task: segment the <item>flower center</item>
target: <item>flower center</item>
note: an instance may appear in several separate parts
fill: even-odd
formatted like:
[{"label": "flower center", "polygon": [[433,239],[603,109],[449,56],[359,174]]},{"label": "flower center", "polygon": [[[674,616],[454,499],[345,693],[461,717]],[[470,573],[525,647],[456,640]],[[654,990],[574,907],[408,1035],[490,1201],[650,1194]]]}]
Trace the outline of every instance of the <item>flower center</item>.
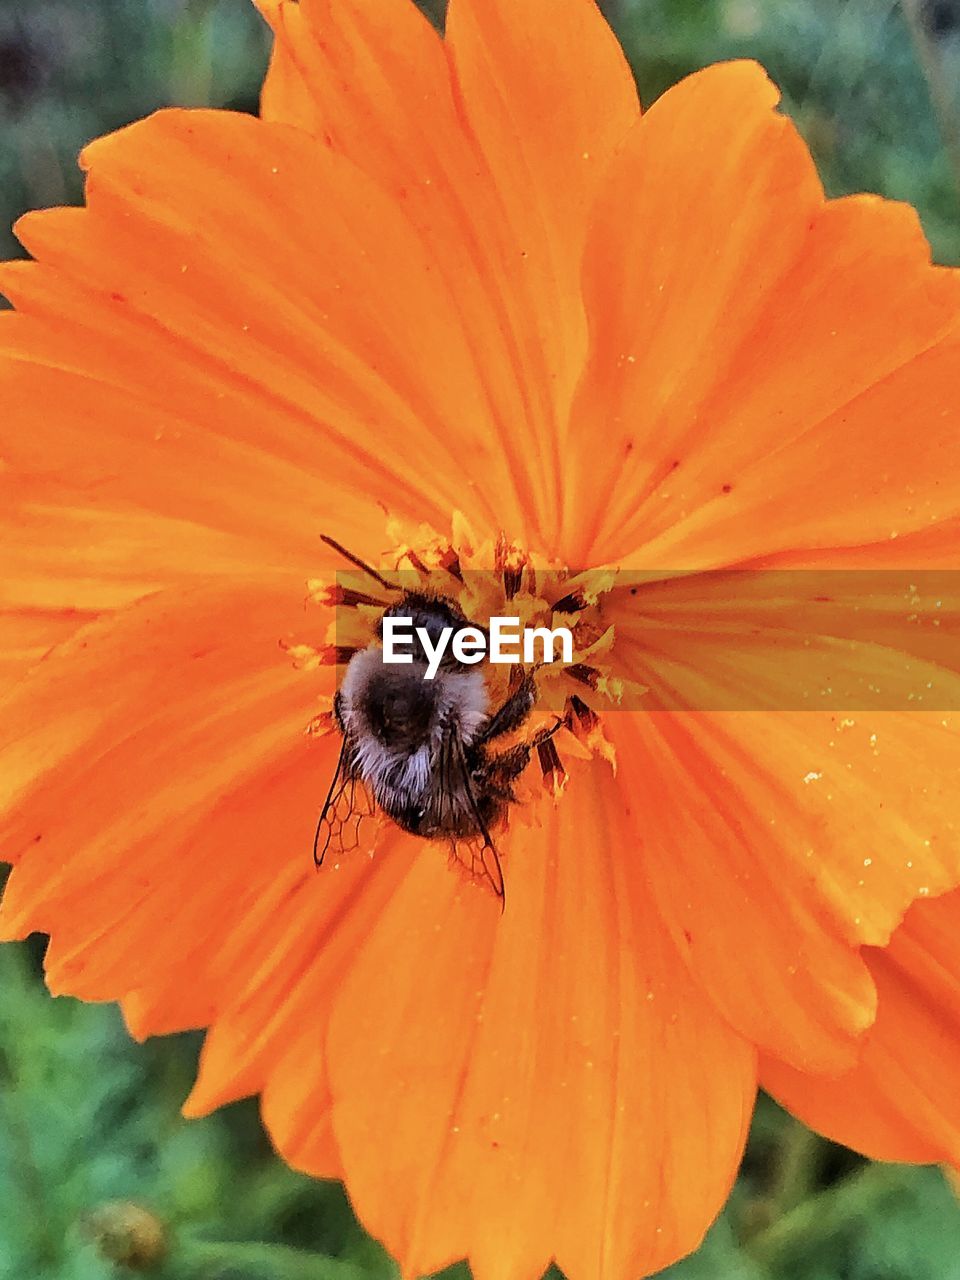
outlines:
[{"label": "flower center", "polygon": [[613,673],[614,628],[603,606],[614,585],[614,571],[572,572],[504,538],[482,542],[456,518],[451,536],[391,527],[392,549],[372,562],[326,538],[345,561],[335,583],[310,581],[310,599],[327,612],[327,640],[321,647],[296,646],[292,655],[310,669],[337,667],[337,687],[308,727],[311,734],[341,736],[340,763],[318,825],[317,862],[366,842],[357,835],[363,815],[386,817],[411,834],[449,841],[459,862],[467,862],[503,896],[497,834],[518,813],[534,813],[533,801],[546,790],[557,801],[568,784],[568,759],[600,760],[615,768],[615,750],[603,730],[603,711],[620,702],[624,681]]},{"label": "flower center", "polygon": [[[602,712],[621,701],[624,681],[613,672],[615,629],[604,613],[604,596],[614,588],[615,570],[572,571],[506,539],[480,540],[455,516],[451,534],[444,536],[424,526],[412,531],[391,523],[387,532],[394,546],[373,562],[340,548],[354,560],[337,573],[336,585],[312,579],[308,586],[311,601],[333,611],[324,647],[310,651],[314,658],[309,665],[337,665],[339,685],[349,662],[360,651],[379,642],[384,613],[409,614],[403,600],[426,597],[452,604],[466,623],[490,633],[495,619],[505,622],[499,660],[488,641],[480,664],[491,708],[499,708],[525,680],[533,682],[537,696],[528,718],[516,730],[517,739],[531,739],[561,719],[565,733],[543,738],[536,750],[543,780],[557,794],[564,788],[563,746],[574,740],[589,752],[613,762],[613,748],[602,732]],[[314,732],[326,732],[335,725],[332,701],[313,722]],[[570,633],[570,647],[558,642],[562,631]]]}]

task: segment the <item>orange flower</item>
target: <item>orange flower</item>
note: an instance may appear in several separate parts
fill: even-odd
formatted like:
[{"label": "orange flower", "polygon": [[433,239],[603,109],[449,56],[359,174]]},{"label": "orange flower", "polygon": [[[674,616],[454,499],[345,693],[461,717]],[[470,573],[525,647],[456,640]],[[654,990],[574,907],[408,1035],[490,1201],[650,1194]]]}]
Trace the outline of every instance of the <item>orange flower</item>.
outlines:
[{"label": "orange flower", "polygon": [[[530,1280],[553,1259],[575,1280],[650,1273],[695,1247],[733,1181],[759,1078],[810,1124],[879,1157],[960,1162],[958,719],[940,712],[775,710],[783,644],[744,585],[703,569],[935,568],[953,563],[960,526],[960,279],[932,266],[913,212],[866,196],[826,202],[805,149],[758,67],[736,62],[691,76],[641,117],[628,67],[590,0],[452,0],[444,42],[406,0],[259,0],[277,38],[260,120],[212,111],[165,111],[87,148],[87,208],[31,214],[19,230],[36,262],[6,264],[1,280],[18,311],[2,317],[3,679],[13,687],[0,711],[0,848],[15,865],[1,911],[5,938],[46,930],[51,990],[120,1003],[135,1036],[209,1026],[190,1115],[256,1092],[276,1147],[296,1167],[345,1180],[360,1216],[414,1274],[468,1255],[479,1280]],[[322,532],[381,565],[509,562],[545,566],[552,592],[577,589],[576,569],[623,571],[581,580],[596,660],[580,681],[583,715],[557,734],[553,798],[530,780],[500,843],[508,909],[451,873],[441,849],[384,823],[375,853],[314,873],[309,840],[339,746],[337,733],[305,734],[333,690],[327,608],[304,604],[304,584],[340,567]],[[748,661],[761,710],[614,711],[618,690],[662,696],[682,678],[733,687]],[[696,572],[631,584],[636,568]]]}]

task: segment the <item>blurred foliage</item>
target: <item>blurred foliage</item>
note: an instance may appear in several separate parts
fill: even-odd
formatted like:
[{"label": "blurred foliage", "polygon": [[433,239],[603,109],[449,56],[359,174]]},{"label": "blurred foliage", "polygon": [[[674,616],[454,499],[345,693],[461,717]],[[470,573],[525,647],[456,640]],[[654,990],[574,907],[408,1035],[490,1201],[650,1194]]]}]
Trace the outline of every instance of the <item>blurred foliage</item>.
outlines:
[{"label": "blurred foliage", "polygon": [[150,1273],[164,1280],[261,1280],[301,1277],[395,1280],[395,1269],[377,1245],[358,1228],[341,1187],[295,1173],[274,1157],[252,1102],[237,1104],[203,1120],[185,1122],[177,1112],[193,1081],[200,1038],[188,1035],[136,1044],[129,1039],[116,1008],[50,998],[40,982],[39,947],[33,943],[0,947],[0,1276],[5,1280],[103,1280],[115,1271],[101,1256],[119,1236],[138,1234],[137,1222],[119,1211],[120,1205],[136,1205],[161,1226],[169,1247]]},{"label": "blurred foliage", "polygon": [[[341,1187],[294,1173],[273,1155],[252,1102],[238,1103],[200,1121],[183,1121],[177,1111],[192,1082],[200,1038],[188,1035],[135,1044],[128,1038],[116,1008],[50,998],[40,982],[40,942],[0,946],[0,1277],[4,1280],[114,1280],[140,1273],[158,1280],[398,1280],[396,1266],[357,1224]],[[741,1175],[727,1208],[698,1253],[662,1274],[664,1280],[960,1280],[960,1208],[938,1169],[874,1165],[813,1136],[762,1096]],[[444,1280],[470,1280],[465,1266],[444,1272]]]},{"label": "blurred foliage", "polygon": [[[15,1280],[107,1280],[138,1264],[160,1280],[395,1280],[391,1261],[357,1226],[342,1189],[295,1174],[273,1156],[252,1103],[234,1105],[203,1121],[183,1122],[177,1113],[193,1077],[199,1041],[190,1035],[134,1046],[114,1009],[49,999],[40,982],[37,944],[0,947],[0,1278]],[[954,90],[960,76],[960,0],[916,0],[912,26],[890,0],[606,0],[604,7],[625,42],[645,103],[691,69],[727,56],[757,56],[784,90],[786,107],[808,139],[831,194],[869,189],[916,204],[940,261],[960,262],[960,167],[948,158],[958,128]],[[0,0],[0,228],[27,208],[79,201],[82,187],[74,156],[85,141],[164,105],[214,105],[254,111],[267,53],[266,32],[244,0]],[[672,1280],[960,1280],[960,1209],[938,1170],[871,1166],[809,1134],[762,1098],[744,1166],[730,1205],[697,1255],[665,1273]],[[441,22],[442,0],[423,0],[434,21]],[[0,252],[19,252],[11,237]]]}]

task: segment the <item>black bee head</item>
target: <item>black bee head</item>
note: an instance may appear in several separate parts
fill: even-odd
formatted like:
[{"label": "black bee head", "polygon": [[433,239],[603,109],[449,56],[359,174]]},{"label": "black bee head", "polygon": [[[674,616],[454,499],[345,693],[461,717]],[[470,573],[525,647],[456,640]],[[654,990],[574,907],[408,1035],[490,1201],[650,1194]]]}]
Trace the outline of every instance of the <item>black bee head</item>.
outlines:
[{"label": "black bee head", "polygon": [[[384,617],[399,617],[410,618],[414,629],[421,627],[426,629],[432,642],[436,643],[443,630],[447,628],[457,629],[468,624],[465,615],[455,602],[443,596],[435,596],[419,592],[405,592],[399,600],[385,611]],[[378,634],[382,640],[382,619],[378,626]]]},{"label": "black bee head", "polygon": [[[410,618],[411,622],[411,649],[406,650],[418,661],[427,661],[429,656],[424,650],[417,637],[418,629],[425,629],[432,647],[436,647],[443,632],[450,629],[455,633],[465,627],[474,626],[455,602],[443,596],[417,592],[405,592],[399,601],[386,610],[378,625],[377,631],[379,639],[383,640],[383,618],[390,617]],[[440,662],[443,668],[454,667],[458,664],[448,645]]]}]

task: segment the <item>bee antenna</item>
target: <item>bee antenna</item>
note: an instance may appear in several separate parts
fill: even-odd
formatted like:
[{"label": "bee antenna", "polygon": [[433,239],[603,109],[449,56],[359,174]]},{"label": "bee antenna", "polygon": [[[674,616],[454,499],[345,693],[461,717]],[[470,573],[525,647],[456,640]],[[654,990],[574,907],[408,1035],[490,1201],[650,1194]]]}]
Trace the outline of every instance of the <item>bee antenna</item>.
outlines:
[{"label": "bee antenna", "polygon": [[401,588],[385,579],[382,575],[368,564],[352,553],[329,535],[321,534],[321,540],[341,555],[348,561],[361,570],[388,590],[395,592],[400,592]]}]

